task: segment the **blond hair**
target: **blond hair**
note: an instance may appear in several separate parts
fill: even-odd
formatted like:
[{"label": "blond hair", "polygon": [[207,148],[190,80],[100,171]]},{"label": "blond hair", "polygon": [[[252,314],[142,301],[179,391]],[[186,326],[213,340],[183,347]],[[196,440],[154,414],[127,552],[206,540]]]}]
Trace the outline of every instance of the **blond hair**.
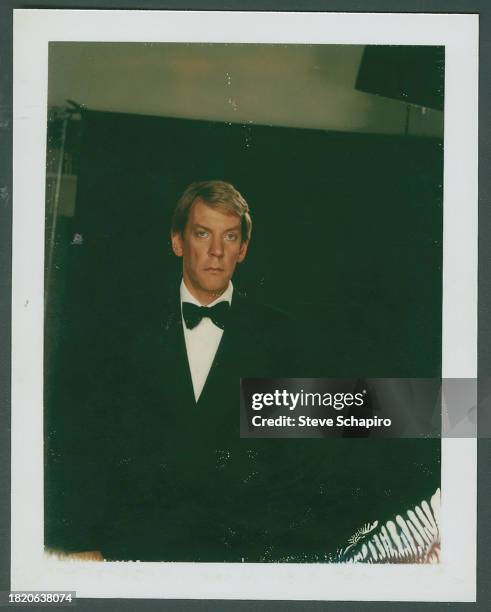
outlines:
[{"label": "blond hair", "polygon": [[231,184],[227,182],[219,180],[192,182],[186,189],[178,201],[173,215],[171,227],[171,233],[174,234],[178,233],[183,235],[189,217],[189,213],[193,204],[197,199],[201,199],[206,205],[212,208],[220,209],[239,216],[241,220],[241,242],[247,242],[250,240],[252,225],[249,207],[246,201],[236,188]]}]

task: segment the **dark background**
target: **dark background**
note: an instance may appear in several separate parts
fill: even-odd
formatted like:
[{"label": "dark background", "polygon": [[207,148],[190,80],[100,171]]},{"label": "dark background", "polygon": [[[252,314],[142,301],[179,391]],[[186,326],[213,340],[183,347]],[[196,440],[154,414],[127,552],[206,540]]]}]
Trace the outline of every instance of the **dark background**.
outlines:
[{"label": "dark background", "polygon": [[[439,377],[441,362],[442,142],[435,139],[401,136],[384,136],[146,117],[85,111],[71,138],[79,180],[75,217],[59,221],[46,324],[46,447],[47,453],[46,542],[63,548],[67,521],[84,521],[86,513],[93,513],[101,494],[86,482],[83,496],[90,508],[80,503],[79,489],[75,486],[76,503],[67,498],[67,483],[84,475],[65,472],[67,448],[63,447],[63,426],[81,434],[67,452],[84,454],[82,417],[103,372],[119,360],[128,342],[165,294],[170,283],[180,278],[180,261],[171,253],[169,241],[170,217],[178,197],[191,181],[217,177],[234,183],[252,208],[253,230],[250,252],[233,281],[252,297],[287,310],[303,325],[303,342],[310,366],[303,376]],[[293,466],[284,466],[281,510],[271,519],[277,529],[303,509],[314,514],[321,531],[304,533],[306,554],[323,538],[326,552],[332,552],[366,521],[385,520],[434,494],[440,479],[440,440],[333,441],[293,440],[299,455]],[[291,542],[281,543],[281,535],[276,535],[276,550],[288,555]],[[83,237],[82,244],[71,244],[75,233]],[[56,134],[48,134],[51,143],[57,140]]]},{"label": "dark background", "polygon": [[[53,368],[59,359],[64,364],[69,343],[84,363],[83,346],[101,342],[101,350],[108,344],[104,336],[118,327],[136,325],[180,274],[180,261],[171,253],[169,237],[170,218],[178,197],[191,181],[217,178],[232,182],[248,200],[253,218],[252,241],[246,261],[237,268],[233,283],[251,297],[289,311],[302,321],[305,339],[315,367],[312,376],[439,376],[441,364],[442,142],[436,139],[358,134],[159,118],[85,111],[81,122],[71,122],[78,164],[78,188],[75,217],[59,219],[48,322],[57,328],[55,336],[47,333],[47,345],[60,342],[48,363]],[[84,244],[70,244],[75,233],[81,234]]]}]

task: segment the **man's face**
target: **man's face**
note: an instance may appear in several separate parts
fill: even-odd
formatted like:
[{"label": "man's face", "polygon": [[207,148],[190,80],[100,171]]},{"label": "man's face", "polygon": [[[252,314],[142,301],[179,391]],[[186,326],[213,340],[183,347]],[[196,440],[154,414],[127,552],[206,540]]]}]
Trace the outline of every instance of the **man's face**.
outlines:
[{"label": "man's face", "polygon": [[248,243],[241,241],[241,220],[239,216],[222,210],[210,208],[198,197],[191,207],[187,223],[183,235],[177,233],[172,235],[172,247],[175,254],[183,259],[183,276],[186,286],[201,304],[206,305],[214,300],[225,291],[238,263],[243,261],[246,255]]}]

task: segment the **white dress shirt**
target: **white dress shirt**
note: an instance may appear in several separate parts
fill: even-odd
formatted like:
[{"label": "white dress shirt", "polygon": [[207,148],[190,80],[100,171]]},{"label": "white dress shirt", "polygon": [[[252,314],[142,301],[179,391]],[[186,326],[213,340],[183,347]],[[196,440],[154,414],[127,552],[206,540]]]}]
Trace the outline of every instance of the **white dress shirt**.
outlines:
[{"label": "white dress shirt", "polygon": [[[182,302],[189,302],[198,306],[202,306],[196,298],[191,294],[182,279],[180,287],[181,308],[181,312],[187,355],[193,386],[195,401],[197,402],[203,389],[221,340],[223,334],[223,330],[216,326],[208,317],[204,317],[197,326],[192,329],[188,329],[182,316]],[[218,298],[206,306],[210,307],[222,301],[227,301],[231,303],[233,291],[233,286],[231,281],[224,293]]]}]

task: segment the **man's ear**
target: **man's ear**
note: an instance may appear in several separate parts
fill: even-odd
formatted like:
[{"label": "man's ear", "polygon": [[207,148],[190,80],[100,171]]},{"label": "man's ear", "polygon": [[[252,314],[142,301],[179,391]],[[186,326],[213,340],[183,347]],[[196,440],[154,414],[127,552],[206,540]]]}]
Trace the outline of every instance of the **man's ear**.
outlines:
[{"label": "man's ear", "polygon": [[249,241],[243,241],[241,244],[239,251],[239,254],[237,259],[238,263],[239,263],[243,262],[246,256],[249,243]]},{"label": "man's ear", "polygon": [[171,237],[172,247],[173,251],[176,256],[181,257],[183,256],[183,239],[181,234],[177,232],[178,233],[173,233]]}]

